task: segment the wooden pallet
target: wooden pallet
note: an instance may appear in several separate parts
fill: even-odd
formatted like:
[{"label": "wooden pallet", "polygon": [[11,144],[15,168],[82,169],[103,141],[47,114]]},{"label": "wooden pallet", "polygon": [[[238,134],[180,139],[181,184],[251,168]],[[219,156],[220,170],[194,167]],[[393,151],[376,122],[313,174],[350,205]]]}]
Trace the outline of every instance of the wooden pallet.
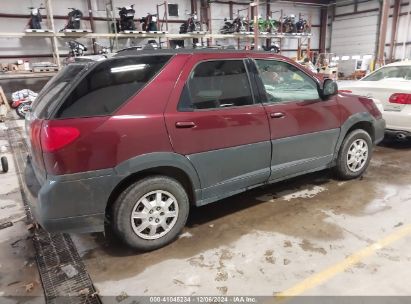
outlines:
[{"label": "wooden pallet", "polygon": [[33,67],[33,72],[35,73],[52,72],[57,72],[58,70],[58,68],[56,67]]},{"label": "wooden pallet", "polygon": [[208,33],[207,31],[192,31],[194,32],[190,32],[184,33],[190,35],[191,34],[204,35]]},{"label": "wooden pallet", "polygon": [[92,31],[87,29],[66,29],[62,31],[65,33],[92,33]]},{"label": "wooden pallet", "polygon": [[168,34],[168,31],[149,31],[150,34]]},{"label": "wooden pallet", "polygon": [[51,33],[52,31],[48,29],[26,29],[25,32],[32,33]]}]

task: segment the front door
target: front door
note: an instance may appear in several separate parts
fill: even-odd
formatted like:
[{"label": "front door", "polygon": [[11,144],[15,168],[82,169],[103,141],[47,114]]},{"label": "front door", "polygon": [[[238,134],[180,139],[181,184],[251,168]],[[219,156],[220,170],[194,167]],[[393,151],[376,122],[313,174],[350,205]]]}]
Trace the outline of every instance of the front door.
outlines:
[{"label": "front door", "polygon": [[235,59],[224,59],[216,55],[199,55],[192,56],[182,73],[170,100],[165,115],[166,123],[172,145],[175,152],[186,156],[192,163],[199,175],[202,189],[203,201],[214,200],[220,197],[224,197],[234,193],[241,189],[267,181],[270,174],[271,147],[268,121],[265,110],[261,103],[256,103],[251,89],[251,85],[244,62],[245,58],[239,56]]},{"label": "front door", "polygon": [[306,172],[327,167],[332,160],[340,130],[340,121],[339,106],[335,95],[326,100],[320,99],[318,85],[316,80],[293,64],[279,60],[255,59],[255,63],[260,77],[256,77],[260,84],[261,97],[269,120],[272,146],[271,173],[270,180],[276,180]]}]

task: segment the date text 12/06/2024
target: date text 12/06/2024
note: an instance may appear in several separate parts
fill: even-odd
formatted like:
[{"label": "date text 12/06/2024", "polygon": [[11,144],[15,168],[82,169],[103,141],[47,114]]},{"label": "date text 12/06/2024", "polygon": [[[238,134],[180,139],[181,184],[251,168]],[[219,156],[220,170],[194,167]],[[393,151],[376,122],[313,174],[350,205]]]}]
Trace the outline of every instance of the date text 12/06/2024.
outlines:
[{"label": "date text 12/06/2024", "polygon": [[258,303],[256,297],[242,296],[159,296],[155,297],[149,297],[149,303]]}]

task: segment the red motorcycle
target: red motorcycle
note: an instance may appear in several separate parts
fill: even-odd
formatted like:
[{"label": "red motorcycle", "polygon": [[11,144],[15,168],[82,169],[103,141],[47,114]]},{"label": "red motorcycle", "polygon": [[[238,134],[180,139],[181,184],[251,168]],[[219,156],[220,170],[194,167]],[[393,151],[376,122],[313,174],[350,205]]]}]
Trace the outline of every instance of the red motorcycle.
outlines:
[{"label": "red motorcycle", "polygon": [[15,109],[20,118],[25,118],[25,115],[30,111],[32,102],[34,101],[38,94],[30,90],[26,89],[12,93],[12,100],[11,107]]}]

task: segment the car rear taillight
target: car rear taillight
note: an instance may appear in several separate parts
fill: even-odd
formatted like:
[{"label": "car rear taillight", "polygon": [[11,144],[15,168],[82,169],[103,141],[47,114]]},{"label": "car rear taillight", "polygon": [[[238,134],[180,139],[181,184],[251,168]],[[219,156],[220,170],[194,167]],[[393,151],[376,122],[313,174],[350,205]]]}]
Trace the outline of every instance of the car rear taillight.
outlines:
[{"label": "car rear taillight", "polygon": [[31,145],[33,149],[35,149],[41,151],[41,144],[40,140],[41,126],[42,126],[41,122],[35,122],[37,123],[32,123],[30,126],[29,132]]},{"label": "car rear taillight", "polygon": [[41,133],[41,145],[44,152],[53,152],[58,150],[68,145],[80,136],[80,132],[77,128],[65,126],[46,126]]},{"label": "car rear taillight", "polygon": [[389,101],[390,103],[401,104],[411,104],[411,94],[401,93],[395,93],[390,96]]},{"label": "car rear taillight", "polygon": [[350,90],[338,90],[338,93],[352,93],[352,91]]}]

